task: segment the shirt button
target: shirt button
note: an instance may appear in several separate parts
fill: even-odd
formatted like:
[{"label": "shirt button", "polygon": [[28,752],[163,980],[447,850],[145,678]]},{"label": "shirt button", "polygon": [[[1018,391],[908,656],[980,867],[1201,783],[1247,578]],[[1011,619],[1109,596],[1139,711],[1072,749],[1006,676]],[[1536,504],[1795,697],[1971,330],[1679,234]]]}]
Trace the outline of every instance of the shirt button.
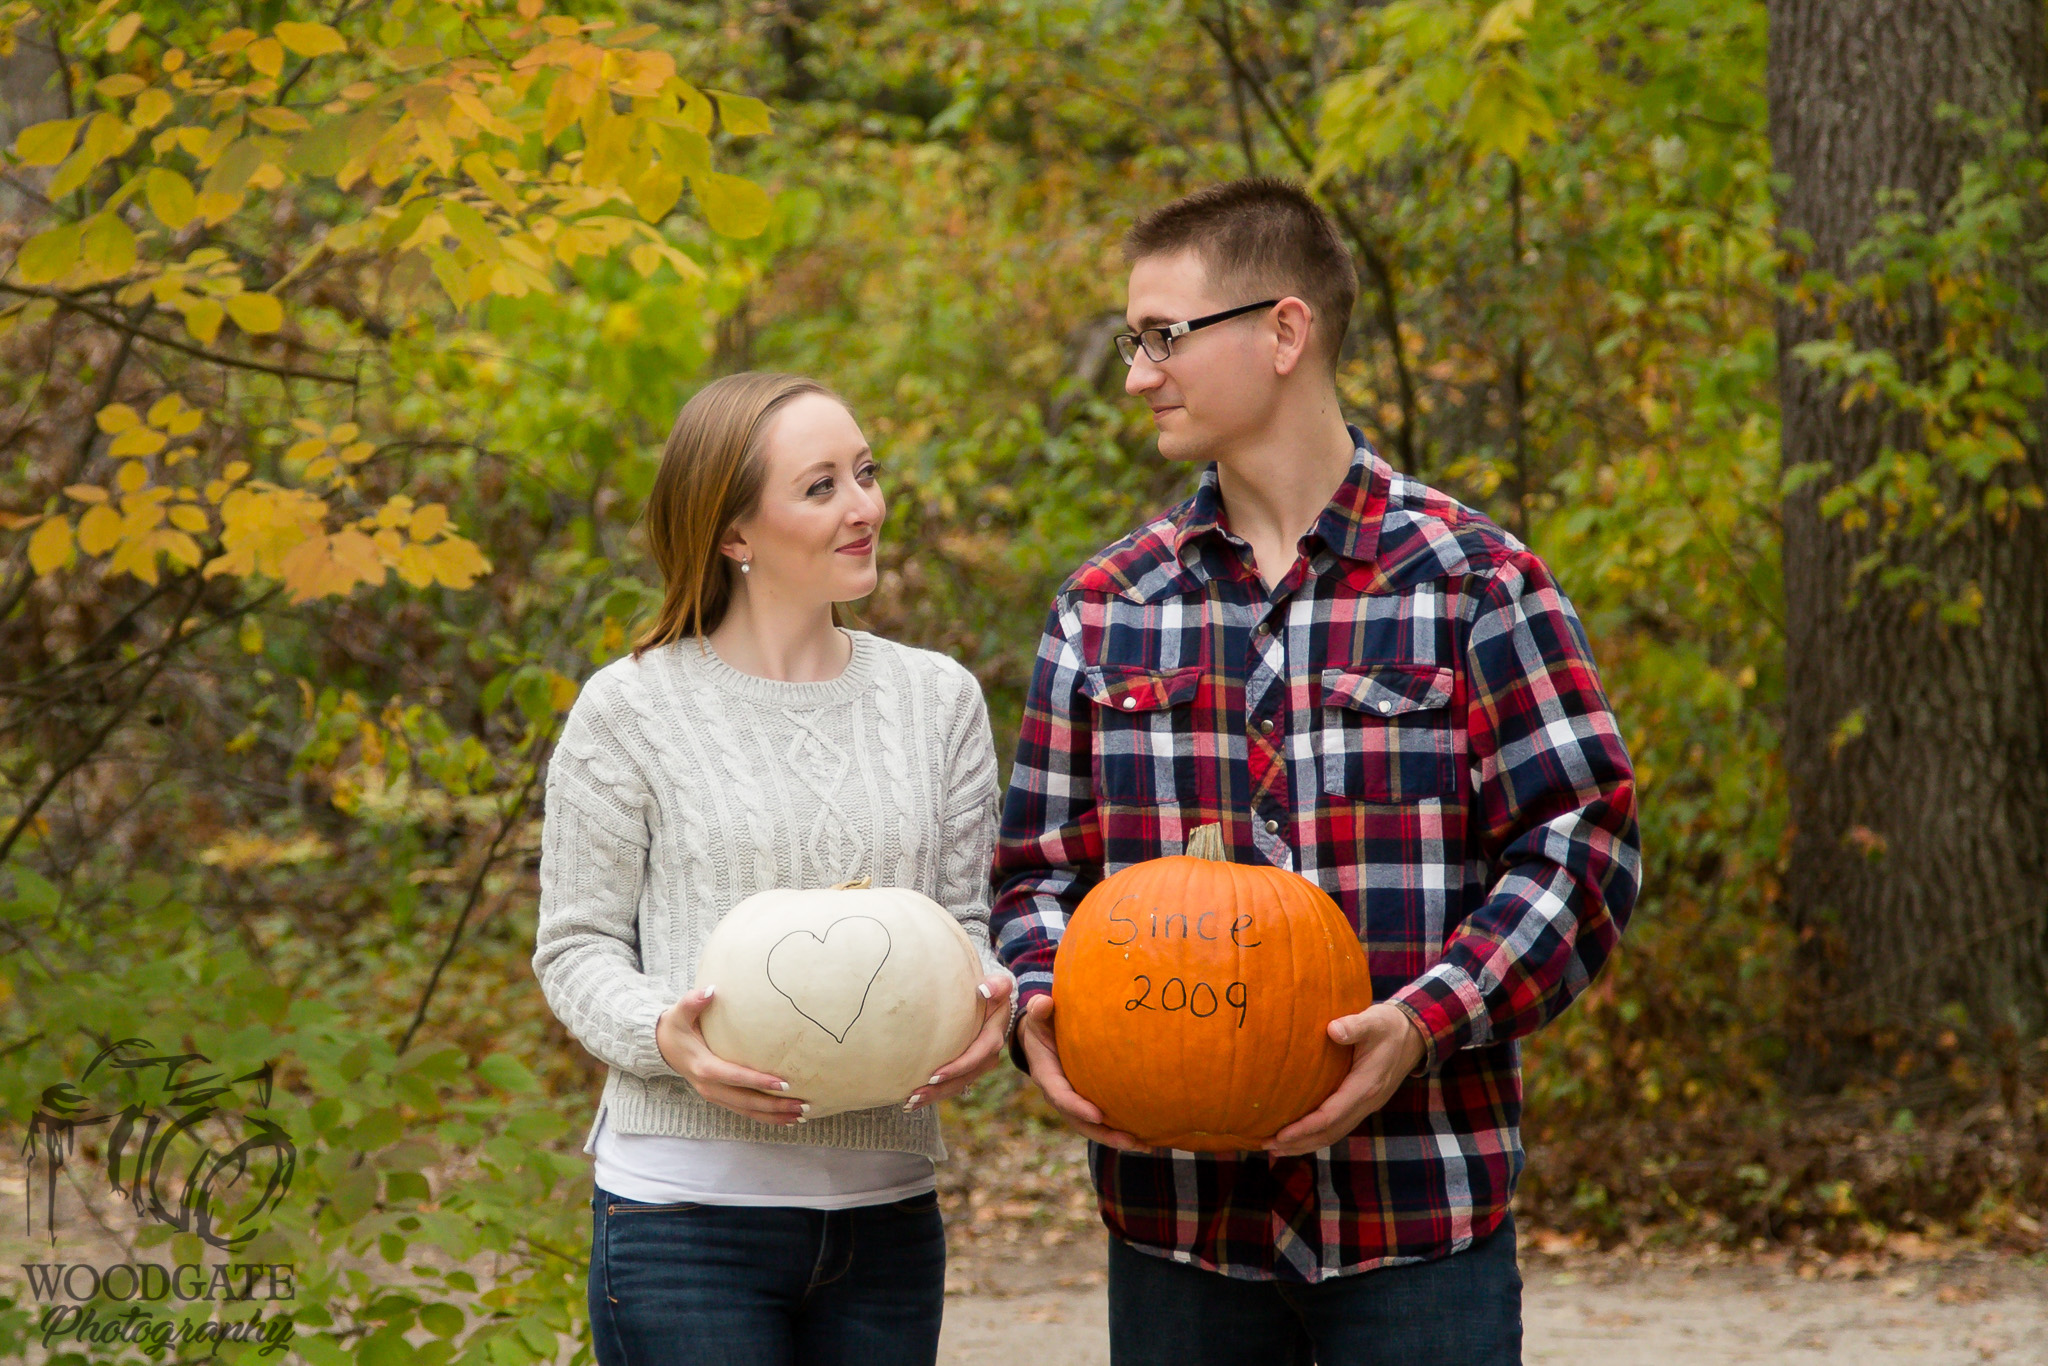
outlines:
[{"label": "shirt button", "polygon": [[[1390,700],[1382,699],[1379,704],[1379,709],[1383,714],[1390,713],[1393,705]],[[1128,700],[1126,705],[1129,705]]]},{"label": "shirt button", "polygon": [[1271,735],[1274,730],[1274,722],[1270,719],[1264,719],[1259,722],[1259,728],[1262,734]]},{"label": "shirt button", "polygon": [[1270,623],[1261,620],[1256,629],[1258,635],[1269,635],[1272,629]]},{"label": "shirt button", "polygon": [[1265,830],[1270,834],[1277,833],[1280,827],[1277,820],[1270,819],[1265,822]]},{"label": "shirt button", "polygon": [[[1123,699],[1121,706],[1125,709],[1134,709],[1136,705],[1136,701],[1134,697],[1127,697]],[[1383,708],[1388,704],[1382,703]]]}]

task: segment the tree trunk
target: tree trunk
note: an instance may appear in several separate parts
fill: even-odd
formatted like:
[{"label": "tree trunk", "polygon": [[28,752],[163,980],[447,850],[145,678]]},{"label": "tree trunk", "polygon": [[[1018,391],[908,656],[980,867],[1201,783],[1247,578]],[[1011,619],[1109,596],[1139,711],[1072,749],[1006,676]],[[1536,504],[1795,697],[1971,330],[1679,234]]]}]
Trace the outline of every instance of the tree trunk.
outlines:
[{"label": "tree trunk", "polygon": [[[1778,331],[1784,464],[1824,461],[1833,473],[1787,497],[1782,508],[1788,657],[1785,751],[1793,827],[1784,899],[1798,928],[1821,1033],[1845,1043],[1876,1027],[1927,1024],[1937,1007],[1960,1002],[1983,1037],[2048,1026],[2048,517],[2031,511],[2008,527],[1982,517],[1946,546],[1914,545],[1906,556],[1948,584],[1976,583],[1983,595],[1980,626],[1952,624],[1867,580],[1850,608],[1851,566],[1879,545],[1875,529],[1849,531],[1817,510],[1826,488],[1867,468],[1884,448],[1919,448],[1917,425],[1869,402],[1843,410],[1836,382],[1791,357],[1794,345],[1833,333],[1826,322],[1790,299],[1779,306]],[[1795,250],[1788,274],[1815,268],[1849,279],[1848,251],[1871,234],[1880,188],[1909,187],[1931,215],[1948,199],[1979,146],[1960,125],[1936,119],[1943,101],[1989,116],[2016,110],[2025,128],[2040,131],[2048,49],[2040,0],[1770,0],[1768,95],[1774,169],[1790,179],[1778,205],[1781,238]],[[1910,367],[1940,345],[1943,318],[1929,292],[1884,317],[1851,316],[1859,347],[1884,347]],[[1831,1082],[1826,1046],[1795,1069],[1811,1087]],[[2029,451],[2031,482],[2048,482],[2048,459],[2038,438]],[[1802,252],[1792,229],[1812,238]]]}]

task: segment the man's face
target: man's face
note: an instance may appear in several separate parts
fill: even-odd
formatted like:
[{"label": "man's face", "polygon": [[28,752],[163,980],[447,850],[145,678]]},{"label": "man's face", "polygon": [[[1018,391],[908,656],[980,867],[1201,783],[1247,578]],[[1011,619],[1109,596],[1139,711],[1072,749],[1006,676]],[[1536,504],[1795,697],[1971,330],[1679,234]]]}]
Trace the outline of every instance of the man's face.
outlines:
[{"label": "man's face", "polygon": [[[1250,313],[1174,338],[1170,358],[1156,363],[1140,349],[1127,375],[1126,392],[1145,399],[1153,411],[1161,455],[1172,461],[1208,462],[1266,427],[1280,398],[1280,376],[1274,371],[1275,336],[1269,311]],[[1198,256],[1191,251],[1142,258],[1133,265],[1128,286],[1127,324],[1132,331],[1194,319],[1256,301],[1262,296],[1226,297],[1214,289]]]}]

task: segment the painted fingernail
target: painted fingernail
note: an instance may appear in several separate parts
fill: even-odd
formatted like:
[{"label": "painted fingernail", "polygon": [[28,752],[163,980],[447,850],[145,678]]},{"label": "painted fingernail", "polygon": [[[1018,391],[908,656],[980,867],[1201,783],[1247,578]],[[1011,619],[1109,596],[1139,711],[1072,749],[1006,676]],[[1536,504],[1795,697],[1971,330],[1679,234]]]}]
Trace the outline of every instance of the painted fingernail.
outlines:
[{"label": "painted fingernail", "polygon": [[789,1083],[785,1080],[776,1082],[779,1089],[786,1092],[789,1088]]},{"label": "painted fingernail", "polygon": [[989,986],[985,982],[977,987],[978,993],[985,999],[992,999],[992,992]]},{"label": "painted fingernail", "polygon": [[808,1116],[799,1115],[796,1120],[796,1123],[801,1124],[808,1122]]},{"label": "painted fingernail", "polygon": [[799,1113],[804,1116],[808,1116],[811,1106],[807,1103],[800,1103]]},{"label": "painted fingernail", "polygon": [[935,1074],[928,1080],[928,1085],[938,1085],[941,1081],[940,1075]]},{"label": "painted fingernail", "polygon": [[703,1000],[709,1001],[715,992],[715,985],[708,985],[700,989]]},{"label": "painted fingernail", "polygon": [[904,1110],[907,1113],[915,1109],[921,1098],[920,1094],[914,1093],[905,1101]]}]

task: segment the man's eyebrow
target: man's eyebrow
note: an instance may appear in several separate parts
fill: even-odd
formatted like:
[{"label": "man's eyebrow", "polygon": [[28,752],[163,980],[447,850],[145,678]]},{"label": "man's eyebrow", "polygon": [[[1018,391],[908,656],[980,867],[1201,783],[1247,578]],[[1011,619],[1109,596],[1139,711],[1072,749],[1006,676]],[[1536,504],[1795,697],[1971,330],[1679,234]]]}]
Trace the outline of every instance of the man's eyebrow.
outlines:
[{"label": "man's eyebrow", "polygon": [[1138,319],[1135,326],[1138,331],[1153,327],[1167,326],[1178,320],[1166,318],[1155,314],[1147,314]]}]

